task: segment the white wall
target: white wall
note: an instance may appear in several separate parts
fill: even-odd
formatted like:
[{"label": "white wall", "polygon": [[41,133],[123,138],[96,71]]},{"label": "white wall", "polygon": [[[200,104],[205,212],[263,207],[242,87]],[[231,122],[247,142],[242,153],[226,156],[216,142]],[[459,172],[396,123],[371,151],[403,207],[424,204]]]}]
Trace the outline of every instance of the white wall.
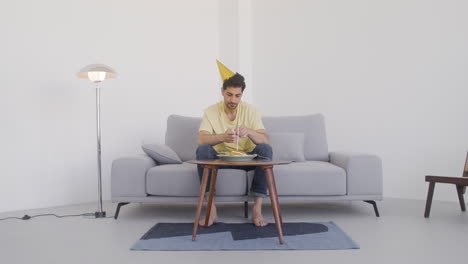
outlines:
[{"label": "white wall", "polygon": [[[468,148],[468,30],[468,2],[463,0],[409,0],[385,1],[363,0],[354,1],[340,0],[332,1],[326,0],[304,1],[254,0],[252,4],[253,14],[253,55],[254,95],[256,105],[267,115],[285,115],[308,114],[320,112],[325,115],[330,150],[348,150],[378,154],[382,157],[384,169],[384,196],[425,199],[427,188],[423,175],[431,174],[460,176]],[[447,200],[456,200],[455,188],[451,185],[437,185],[434,199]]]},{"label": "white wall", "polygon": [[[467,144],[466,106],[468,71],[467,2],[462,0],[402,1],[268,1],[264,0],[146,1],[85,1],[76,2],[45,0],[39,3],[29,0],[4,3],[0,11],[0,84],[0,145],[0,212],[5,211],[96,201],[97,189],[96,178],[95,91],[92,84],[74,77],[79,68],[91,63],[106,63],[120,72],[119,79],[104,81],[102,95],[103,174],[104,199],[109,199],[110,167],[112,160],[120,156],[140,153],[141,142],[163,142],[167,116],[172,113],[194,116],[200,116],[202,109],[219,99],[219,79],[214,59],[219,58],[233,69],[245,75],[248,83],[245,99],[258,105],[265,115],[289,115],[322,112],[326,117],[330,150],[352,150],[375,153],[384,158],[384,196],[417,198],[424,199],[427,186],[422,179],[425,174],[459,174],[462,168]],[[452,186],[438,186],[435,199],[455,200]]]},{"label": "white wall", "polygon": [[[251,52],[253,47],[251,31],[252,25],[251,11],[252,9],[250,0],[219,0],[219,55],[219,59],[232,70],[240,73],[244,76],[246,84],[246,89],[244,90],[242,100],[253,104],[252,69],[252,56]],[[218,99],[222,100],[221,94]]]},{"label": "white wall", "polygon": [[141,142],[163,142],[167,116],[172,113],[193,116],[201,116],[202,110],[218,99],[220,83],[215,61],[218,57],[219,27],[219,8],[217,0],[139,1],[94,0],[72,1],[47,0],[41,1],[24,0],[4,3],[0,9],[0,79],[1,83],[0,110],[0,142],[2,149],[0,156],[0,211],[6,211],[96,201],[97,195],[95,107],[95,90],[90,82],[76,78],[75,74],[85,65],[93,63],[106,63],[120,73],[117,79],[104,82],[101,96],[103,179],[104,200],[110,198],[110,167],[112,160],[120,156],[140,153]]}]

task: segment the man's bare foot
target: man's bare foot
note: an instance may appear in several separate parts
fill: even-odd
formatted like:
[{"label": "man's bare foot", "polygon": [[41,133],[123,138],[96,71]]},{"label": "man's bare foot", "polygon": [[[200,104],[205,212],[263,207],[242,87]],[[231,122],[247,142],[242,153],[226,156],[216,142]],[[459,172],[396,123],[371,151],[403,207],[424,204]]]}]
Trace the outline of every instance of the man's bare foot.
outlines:
[{"label": "man's bare foot", "polygon": [[217,222],[217,212],[216,208],[214,204],[212,204],[212,206],[209,221],[207,226],[205,226],[205,218],[207,217],[203,217],[199,222],[199,225],[204,227],[208,227],[212,225],[213,225],[213,223]]},{"label": "man's bare foot", "polygon": [[263,217],[262,213],[261,212],[261,200],[259,201],[257,200],[253,207],[252,212],[252,221],[255,226],[260,227],[266,226],[268,223]]}]

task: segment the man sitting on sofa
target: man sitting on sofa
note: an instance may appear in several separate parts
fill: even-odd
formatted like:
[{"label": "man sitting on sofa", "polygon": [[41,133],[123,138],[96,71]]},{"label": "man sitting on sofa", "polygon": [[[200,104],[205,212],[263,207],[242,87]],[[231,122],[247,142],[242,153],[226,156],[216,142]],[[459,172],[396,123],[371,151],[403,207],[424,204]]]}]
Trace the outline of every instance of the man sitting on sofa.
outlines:
[{"label": "man sitting on sofa", "polygon": [[[251,154],[257,154],[259,158],[266,159],[272,159],[272,149],[268,142],[268,138],[259,111],[253,106],[241,101],[242,95],[246,86],[242,75],[231,71],[217,60],[219,70],[223,81],[223,85],[221,90],[224,100],[207,108],[204,112],[204,116],[199,129],[198,142],[199,146],[196,152],[196,156],[198,160],[204,160],[217,159],[217,153],[229,153],[236,150]],[[262,202],[267,193],[267,189],[266,180],[264,172],[260,167],[250,166],[243,167],[235,167],[236,169],[255,170],[254,178],[252,182],[251,193],[255,198],[252,214],[252,220],[255,226],[264,226],[268,223],[263,217],[261,212]],[[217,214],[215,204],[213,203],[208,226],[211,226],[217,219]],[[201,182],[203,174],[203,169],[201,165],[198,165],[198,173]],[[200,225],[204,226],[204,221],[200,221]],[[208,179],[207,186],[210,186],[210,179]]]}]

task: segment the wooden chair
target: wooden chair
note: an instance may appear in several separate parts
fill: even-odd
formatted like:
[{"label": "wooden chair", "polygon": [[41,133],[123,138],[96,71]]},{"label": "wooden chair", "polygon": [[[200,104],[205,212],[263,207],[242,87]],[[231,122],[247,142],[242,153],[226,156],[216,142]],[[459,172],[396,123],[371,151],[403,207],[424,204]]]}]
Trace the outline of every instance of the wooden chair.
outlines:
[{"label": "wooden chair", "polygon": [[457,192],[460,205],[462,211],[466,211],[465,203],[463,195],[466,190],[466,186],[468,186],[468,152],[467,154],[464,169],[462,177],[438,176],[430,176],[432,175],[425,176],[425,181],[430,183],[429,186],[424,217],[429,218],[430,212],[433,196],[435,185],[437,183],[442,183],[455,184]]}]

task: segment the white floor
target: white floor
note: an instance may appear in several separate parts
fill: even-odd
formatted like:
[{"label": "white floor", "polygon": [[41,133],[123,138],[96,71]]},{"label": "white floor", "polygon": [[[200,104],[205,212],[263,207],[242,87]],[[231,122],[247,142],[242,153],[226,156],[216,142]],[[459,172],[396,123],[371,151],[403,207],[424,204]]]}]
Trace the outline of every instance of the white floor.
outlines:
[{"label": "white floor", "polygon": [[[292,222],[305,221],[309,222],[324,221],[334,221],[362,247],[358,250],[304,251],[219,251],[185,252],[129,251],[130,246],[157,222],[192,222],[195,210],[195,204],[163,205],[131,204],[123,207],[118,220],[110,219],[93,219],[81,217],[61,218],[49,217],[40,217],[27,220],[10,220],[0,221],[0,263],[152,263],[237,263],[430,263],[448,263],[465,262],[468,243],[468,213],[461,211],[458,203],[434,201],[430,219],[423,218],[425,201],[419,200],[388,199],[378,203],[381,218],[375,217],[372,206],[363,202],[350,202],[287,204],[282,205],[283,220]],[[75,214],[95,211],[95,204],[83,204],[70,206],[0,214],[0,218],[11,216],[33,215],[42,213]],[[220,204],[218,214],[222,222],[244,222],[242,204]],[[264,211],[268,221],[273,221],[270,205],[264,205]],[[114,214],[115,204],[106,203],[105,208],[109,216]]]}]

